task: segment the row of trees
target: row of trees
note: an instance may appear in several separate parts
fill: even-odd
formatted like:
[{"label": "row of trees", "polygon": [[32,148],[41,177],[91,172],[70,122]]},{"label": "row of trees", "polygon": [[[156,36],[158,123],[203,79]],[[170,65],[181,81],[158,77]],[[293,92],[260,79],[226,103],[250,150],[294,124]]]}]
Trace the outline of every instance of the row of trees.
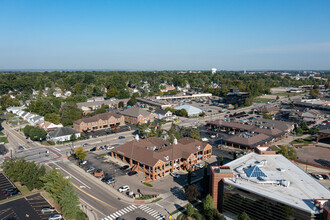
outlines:
[{"label": "row of trees", "polygon": [[65,178],[63,174],[59,173],[56,169],[52,169],[50,172],[46,172],[46,170],[44,166],[37,165],[35,162],[29,162],[22,158],[14,158],[10,159],[6,159],[2,165],[3,170],[8,177],[14,182],[20,182],[21,184],[26,186],[29,190],[45,188],[45,190],[49,193],[56,203],[57,203],[61,206],[61,210],[67,219],[77,219],[75,220],[85,219],[85,214],[80,210],[79,205],[79,198],[75,191],[73,186],[69,180]]},{"label": "row of trees", "polygon": [[27,136],[31,138],[31,140],[36,141],[40,141],[45,139],[47,135],[47,132],[43,129],[38,127],[27,125],[26,125],[23,130],[25,136]]}]

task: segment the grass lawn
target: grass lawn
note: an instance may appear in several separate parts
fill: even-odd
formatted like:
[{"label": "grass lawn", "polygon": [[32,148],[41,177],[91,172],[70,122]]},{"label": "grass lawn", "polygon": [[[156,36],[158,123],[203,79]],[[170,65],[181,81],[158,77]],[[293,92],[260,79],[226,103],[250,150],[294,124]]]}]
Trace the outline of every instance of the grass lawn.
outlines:
[{"label": "grass lawn", "polygon": [[305,145],[311,144],[313,143],[312,138],[312,136],[310,136],[304,139],[302,140],[304,141],[299,141],[299,139],[293,140],[295,141],[293,141],[289,143],[293,145],[296,144],[301,144],[303,146],[307,146]]},{"label": "grass lawn", "polygon": [[6,114],[2,114],[1,113],[0,118],[4,119],[8,119],[16,116],[14,115],[16,114],[8,113]]},{"label": "grass lawn", "polygon": [[273,148],[276,152],[280,151],[280,148],[274,145],[272,145],[271,148]]},{"label": "grass lawn", "polygon": [[276,99],[261,98],[254,98],[253,102],[256,103],[265,103],[270,102]]},{"label": "grass lawn", "polygon": [[287,97],[288,95],[289,97],[296,96],[301,94],[303,93],[287,93],[283,92],[285,93],[274,93],[271,95],[283,96]]},{"label": "grass lawn", "polygon": [[8,141],[6,137],[0,137],[0,142],[8,143]]},{"label": "grass lawn", "polygon": [[104,154],[97,155],[97,158],[104,157],[106,156],[105,152]]}]

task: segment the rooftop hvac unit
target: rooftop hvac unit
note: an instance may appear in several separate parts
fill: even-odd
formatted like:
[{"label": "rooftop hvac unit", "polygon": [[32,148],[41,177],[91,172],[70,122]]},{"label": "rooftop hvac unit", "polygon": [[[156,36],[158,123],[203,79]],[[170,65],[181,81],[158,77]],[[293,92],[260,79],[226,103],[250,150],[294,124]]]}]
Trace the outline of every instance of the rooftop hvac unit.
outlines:
[{"label": "rooftop hvac unit", "polygon": [[164,156],[164,157],[167,162],[169,160],[169,156]]}]

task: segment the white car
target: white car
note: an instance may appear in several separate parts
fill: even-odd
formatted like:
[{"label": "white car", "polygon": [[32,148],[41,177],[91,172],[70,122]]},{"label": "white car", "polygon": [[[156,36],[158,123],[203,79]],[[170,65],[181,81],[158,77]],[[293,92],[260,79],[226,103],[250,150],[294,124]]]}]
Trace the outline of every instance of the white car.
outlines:
[{"label": "white car", "polygon": [[108,146],[107,145],[106,150],[111,150],[115,148],[112,146]]},{"label": "white car", "polygon": [[79,164],[83,165],[87,164],[88,161],[86,160],[83,161]]},{"label": "white car", "polygon": [[124,192],[129,190],[130,189],[128,185],[126,185],[121,187],[117,190],[120,192]]},{"label": "white car", "polygon": [[61,220],[62,219],[62,215],[60,214],[55,214],[51,216],[47,219],[50,220]]},{"label": "white car", "polygon": [[208,138],[202,138],[202,141],[207,142],[208,142]]},{"label": "white car", "polygon": [[315,177],[315,178],[319,180],[323,180],[323,179],[322,175],[317,174],[313,176]]},{"label": "white car", "polygon": [[209,136],[213,139],[217,137],[214,135]]},{"label": "white car", "polygon": [[173,172],[169,174],[171,175],[171,176],[175,178],[179,178],[181,176],[178,174]]},{"label": "white car", "polygon": [[203,168],[203,165],[201,164],[196,164],[196,167],[201,168]]}]

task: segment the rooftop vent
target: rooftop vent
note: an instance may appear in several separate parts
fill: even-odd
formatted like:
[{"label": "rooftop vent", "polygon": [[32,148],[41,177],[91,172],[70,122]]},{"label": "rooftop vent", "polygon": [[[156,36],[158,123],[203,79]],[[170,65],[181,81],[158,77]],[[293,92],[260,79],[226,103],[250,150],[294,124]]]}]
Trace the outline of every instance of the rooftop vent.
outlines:
[{"label": "rooftop vent", "polygon": [[167,162],[169,160],[169,156],[164,156],[164,157]]}]

